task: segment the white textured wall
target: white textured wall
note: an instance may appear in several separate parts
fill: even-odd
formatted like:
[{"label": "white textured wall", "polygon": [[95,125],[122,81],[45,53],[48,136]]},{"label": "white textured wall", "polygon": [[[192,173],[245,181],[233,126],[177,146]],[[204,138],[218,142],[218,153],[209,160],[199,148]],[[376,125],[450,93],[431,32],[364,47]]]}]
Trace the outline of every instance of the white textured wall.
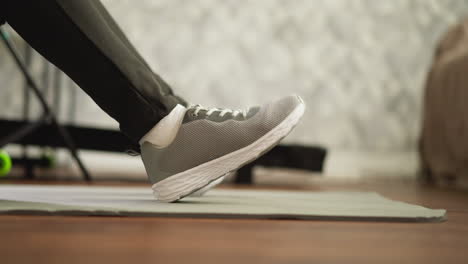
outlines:
[{"label": "white textured wall", "polygon": [[[393,0],[389,1],[363,0],[157,0],[103,0],[104,3],[152,67],[174,86],[175,92],[192,102],[215,106],[242,107],[263,102],[291,93],[302,94],[308,106],[304,120],[286,141],[304,144],[318,144],[347,153],[366,152],[410,153],[415,151],[419,129],[421,100],[424,81],[435,45],[443,32],[459,18],[468,14],[468,0]],[[106,116],[82,93],[80,99],[81,110],[77,118],[82,123],[116,127],[115,122]],[[14,116],[19,110],[19,94],[9,87],[1,90],[0,103],[13,110],[5,115]],[[2,59],[0,66],[0,80],[8,86],[19,85],[12,66]]]},{"label": "white textured wall", "polygon": [[426,0],[399,0],[385,1],[363,0],[254,0],[248,1],[220,0],[151,0],[143,1],[121,0],[105,0],[105,4],[156,71],[160,73],[173,85],[176,92],[197,103],[235,107],[259,103],[290,93],[298,93],[305,98],[308,108],[303,122],[288,140],[306,144],[318,143],[337,148],[359,150],[406,150],[414,148],[419,131],[421,92],[434,47],[441,34],[462,15],[468,14],[468,1]]}]

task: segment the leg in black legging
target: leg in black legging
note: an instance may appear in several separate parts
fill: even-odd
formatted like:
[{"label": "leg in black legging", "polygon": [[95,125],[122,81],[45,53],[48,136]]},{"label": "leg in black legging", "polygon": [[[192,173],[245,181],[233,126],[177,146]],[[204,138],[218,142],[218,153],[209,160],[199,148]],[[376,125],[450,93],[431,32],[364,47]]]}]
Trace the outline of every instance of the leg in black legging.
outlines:
[{"label": "leg in black legging", "polygon": [[2,15],[11,26],[34,48],[73,79],[105,112],[119,122],[121,131],[132,139],[135,143],[161,119],[169,113],[176,104],[186,105],[185,101],[174,94],[168,84],[152,71],[128,40],[118,26],[98,0],[7,0],[2,7]]}]

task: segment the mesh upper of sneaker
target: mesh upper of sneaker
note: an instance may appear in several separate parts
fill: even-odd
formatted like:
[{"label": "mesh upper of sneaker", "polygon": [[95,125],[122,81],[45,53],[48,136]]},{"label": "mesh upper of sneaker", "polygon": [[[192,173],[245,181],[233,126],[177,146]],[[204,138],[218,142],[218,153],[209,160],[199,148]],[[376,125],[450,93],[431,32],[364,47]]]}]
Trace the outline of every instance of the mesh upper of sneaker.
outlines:
[{"label": "mesh upper of sneaker", "polygon": [[163,149],[156,149],[148,142],[144,143],[142,147],[142,156],[146,167],[150,166],[151,175],[149,175],[151,183],[155,183],[177,173],[182,172],[230,153],[247,146],[260,138],[282,122],[301,102],[299,98],[295,96],[289,96],[275,102],[256,108],[251,108],[246,117],[235,117],[227,114],[222,117],[214,113],[208,116],[204,115],[201,111],[196,117],[191,110],[187,111],[185,118],[173,143],[169,146]]}]

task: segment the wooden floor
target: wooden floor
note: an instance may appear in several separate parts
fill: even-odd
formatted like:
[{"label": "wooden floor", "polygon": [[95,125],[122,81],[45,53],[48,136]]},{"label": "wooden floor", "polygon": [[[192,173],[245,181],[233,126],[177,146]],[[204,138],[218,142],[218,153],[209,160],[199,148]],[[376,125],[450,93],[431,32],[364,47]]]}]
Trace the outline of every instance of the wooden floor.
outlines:
[{"label": "wooden floor", "polygon": [[300,189],[325,190],[373,190],[391,198],[418,204],[433,208],[448,208],[448,221],[441,223],[398,223],[274,220],[243,220],[105,217],[15,216],[0,216],[0,263],[206,263],[346,263],[468,263],[468,192],[423,187],[413,184],[322,184]]}]

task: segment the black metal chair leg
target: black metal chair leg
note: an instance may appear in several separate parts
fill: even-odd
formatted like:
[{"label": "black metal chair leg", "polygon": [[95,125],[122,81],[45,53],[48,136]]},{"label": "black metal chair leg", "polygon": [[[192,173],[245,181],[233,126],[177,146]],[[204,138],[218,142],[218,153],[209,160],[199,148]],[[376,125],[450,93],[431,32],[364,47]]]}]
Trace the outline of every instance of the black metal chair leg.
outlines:
[{"label": "black metal chair leg", "polygon": [[55,118],[52,122],[62,136],[63,139],[65,143],[68,147],[68,149],[70,153],[76,162],[82,172],[83,176],[86,181],[91,181],[91,177],[88,171],[84,165],[81,159],[79,158],[77,149],[74,142],[72,138],[66,129],[56,122]]}]

